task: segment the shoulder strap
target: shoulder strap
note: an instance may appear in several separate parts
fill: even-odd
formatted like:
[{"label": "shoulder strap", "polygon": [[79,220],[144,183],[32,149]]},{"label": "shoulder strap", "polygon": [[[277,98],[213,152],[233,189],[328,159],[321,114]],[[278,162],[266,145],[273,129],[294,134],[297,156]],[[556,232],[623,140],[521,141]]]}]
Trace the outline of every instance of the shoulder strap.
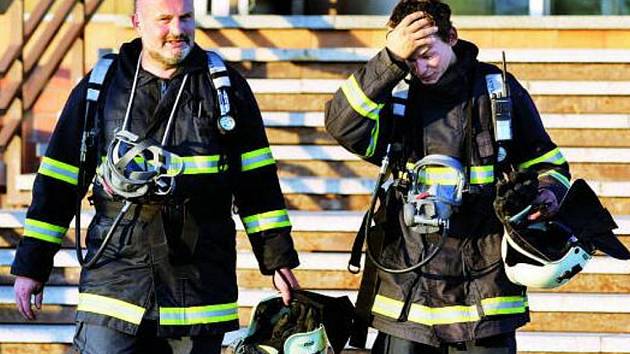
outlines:
[{"label": "shoulder strap", "polygon": [[405,126],[405,117],[409,94],[409,83],[411,79],[411,72],[408,75],[397,83],[392,90],[391,94],[392,100],[392,111],[393,121],[391,135],[392,150],[395,157],[391,163],[394,171],[403,171],[408,158],[407,150],[408,150],[406,138],[410,135]]},{"label": "shoulder strap", "polygon": [[80,149],[80,155],[79,168],[80,172],[84,168],[87,157],[88,149],[94,147],[96,135],[95,128],[95,118],[96,110],[101,92],[102,92],[107,75],[117,55],[110,53],[99,59],[89,75],[88,84],[86,95],[86,102],[82,137]]},{"label": "shoulder strap", "polygon": [[88,101],[97,102],[99,97],[106,77],[112,64],[116,57],[116,54],[107,54],[98,60],[91,72],[88,83],[88,88],[86,97]]},{"label": "shoulder strap", "polygon": [[210,78],[217,93],[217,97],[219,106],[219,111],[220,115],[217,121],[217,126],[220,133],[224,135],[233,131],[236,126],[235,114],[230,103],[230,96],[229,91],[231,88],[231,84],[228,72],[223,59],[216,53],[212,51],[207,51],[208,67]]}]

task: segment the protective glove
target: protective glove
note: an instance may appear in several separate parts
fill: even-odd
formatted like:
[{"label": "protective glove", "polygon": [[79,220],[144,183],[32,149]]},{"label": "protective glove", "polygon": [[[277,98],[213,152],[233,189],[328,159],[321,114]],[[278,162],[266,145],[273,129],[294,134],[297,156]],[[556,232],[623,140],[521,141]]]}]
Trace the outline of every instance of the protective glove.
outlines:
[{"label": "protective glove", "polygon": [[493,204],[495,211],[501,222],[507,225],[510,218],[522,212],[528,207],[532,205],[539,193],[538,188],[538,175],[536,172],[527,170],[511,171],[505,180],[498,181],[496,188],[496,198]]}]

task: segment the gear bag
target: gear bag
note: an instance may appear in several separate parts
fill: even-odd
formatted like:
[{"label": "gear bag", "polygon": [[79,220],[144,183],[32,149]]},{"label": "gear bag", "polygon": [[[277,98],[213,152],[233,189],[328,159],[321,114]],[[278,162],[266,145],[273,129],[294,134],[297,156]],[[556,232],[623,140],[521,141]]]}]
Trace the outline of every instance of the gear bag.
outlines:
[{"label": "gear bag", "polygon": [[327,354],[330,347],[336,353],[340,353],[343,349],[349,336],[353,307],[347,296],[335,298],[312,292],[295,289],[289,306],[285,306],[279,296],[275,296],[262,301],[255,307],[249,327],[247,335],[230,346],[227,353],[244,354]]}]

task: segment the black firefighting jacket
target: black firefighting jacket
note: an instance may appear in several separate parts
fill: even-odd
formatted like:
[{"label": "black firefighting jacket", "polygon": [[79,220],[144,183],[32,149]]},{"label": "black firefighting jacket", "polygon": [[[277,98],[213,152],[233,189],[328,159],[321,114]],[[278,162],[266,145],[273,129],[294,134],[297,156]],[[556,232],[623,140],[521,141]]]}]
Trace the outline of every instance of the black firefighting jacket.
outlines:
[{"label": "black firefighting jacket", "polygon": [[[102,258],[93,269],[82,269],[77,321],[107,326],[134,335],[143,318],[158,320],[160,336],[184,336],[231,331],[239,327],[237,298],[235,225],[232,218],[233,199],[250,240],[261,271],[265,276],[282,267],[295,268],[299,263],[290,234],[291,226],[280,189],[275,161],[272,156],[256,101],[246,81],[235,71],[228,67],[233,92],[231,103],[236,110],[237,127],[234,135],[222,136],[216,127],[218,109],[209,77],[206,53],[196,45],[173,77],[166,82],[141,69],[131,112],[131,132],[142,136],[150,125],[158,127],[148,136],[160,142],[184,74],[190,74],[177,108],[175,124],[166,146],[167,150],[179,155],[184,165],[183,175],[177,176],[175,194],[161,202],[133,206],[117,229]],[[53,261],[75,211],[80,141],[83,127],[87,82],[85,78],[73,91],[62,113],[38,172],[33,189],[33,200],[26,217],[24,237],[20,242],[12,269],[13,274],[46,281],[51,273]],[[115,131],[121,128],[142,44],[138,39],[123,45],[109,73],[96,115],[97,143],[90,155],[87,171],[89,181],[94,174],[96,166],[102,159]],[[88,258],[101,244],[121,206],[106,195],[100,185],[95,183],[92,198],[96,211],[87,233]]]},{"label": "black firefighting jacket", "polygon": [[[478,49],[471,43],[460,40],[454,48],[457,60],[435,85],[423,85],[417,78],[411,77],[405,115],[401,122],[394,122],[394,105],[402,103],[392,96],[392,89],[409,73],[405,63],[397,60],[385,48],[346,81],[326,107],[326,128],[345,148],[372,163],[379,165],[389,143],[402,142],[402,164],[416,161],[429,154],[442,154],[457,158],[464,164],[470,160],[470,183],[474,192],[464,194],[463,206],[452,216],[445,246],[430,263],[418,271],[397,275],[378,271],[370,319],[372,326],[386,333],[410,340],[436,346],[442,343],[462,342],[512,331],[529,321],[526,289],[510,282],[504,272],[501,261],[500,244],[503,228],[493,211],[495,173],[499,173],[495,165],[497,148],[492,137],[491,108],[485,75],[500,72],[495,66],[477,61]],[[508,74],[508,82],[513,102],[513,143],[508,156],[513,167],[536,169],[540,177],[540,187],[552,190],[560,201],[567,188],[570,177],[566,160],[544,130],[540,117],[528,93],[512,76]],[[392,198],[398,201],[389,203],[384,223],[385,237],[381,254],[382,262],[396,268],[410,267],[418,262],[423,250],[420,234],[399,231],[404,227],[399,216],[403,198]],[[435,243],[438,239],[429,234],[425,242]],[[472,125],[469,133],[467,121],[470,114]]]}]

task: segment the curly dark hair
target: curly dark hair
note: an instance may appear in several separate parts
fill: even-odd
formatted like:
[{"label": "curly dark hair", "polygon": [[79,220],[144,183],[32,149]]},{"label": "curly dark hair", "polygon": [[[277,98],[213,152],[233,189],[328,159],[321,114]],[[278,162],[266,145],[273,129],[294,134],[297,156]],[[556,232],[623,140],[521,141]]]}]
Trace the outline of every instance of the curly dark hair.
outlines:
[{"label": "curly dark hair", "polygon": [[445,42],[449,41],[450,32],[453,27],[452,23],[450,19],[451,15],[451,10],[448,4],[445,3],[440,0],[401,0],[394,8],[388,22],[387,26],[394,28],[409,14],[419,11],[423,11],[427,16],[438,28],[437,36]]}]

